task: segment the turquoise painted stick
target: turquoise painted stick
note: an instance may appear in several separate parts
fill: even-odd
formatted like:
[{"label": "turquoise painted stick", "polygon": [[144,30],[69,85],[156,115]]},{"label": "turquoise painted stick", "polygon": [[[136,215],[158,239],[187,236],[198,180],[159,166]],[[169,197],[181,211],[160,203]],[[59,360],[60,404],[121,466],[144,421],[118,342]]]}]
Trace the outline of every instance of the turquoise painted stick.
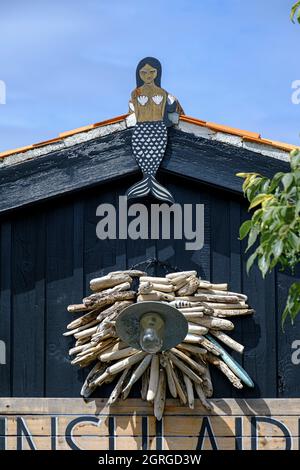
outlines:
[{"label": "turquoise painted stick", "polygon": [[207,333],[206,337],[219,349],[221,353],[220,355],[223,360],[234,373],[239,377],[242,382],[249,387],[253,388],[254,387],[254,383],[246,371],[242,368],[240,364],[237,363],[227,352],[213,337],[208,334]]}]

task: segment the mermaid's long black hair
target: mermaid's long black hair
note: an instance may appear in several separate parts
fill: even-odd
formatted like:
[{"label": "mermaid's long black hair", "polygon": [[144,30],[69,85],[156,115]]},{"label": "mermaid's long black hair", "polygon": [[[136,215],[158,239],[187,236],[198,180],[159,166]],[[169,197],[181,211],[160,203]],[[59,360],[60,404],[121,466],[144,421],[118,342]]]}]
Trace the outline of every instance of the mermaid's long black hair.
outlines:
[{"label": "mermaid's long black hair", "polygon": [[146,57],[139,62],[136,69],[136,83],[138,88],[144,84],[140,77],[139,71],[147,64],[156,69],[157,71],[157,75],[154,81],[155,84],[159,87],[161,87],[161,82],[162,68],[161,64],[159,60],[153,57]]}]

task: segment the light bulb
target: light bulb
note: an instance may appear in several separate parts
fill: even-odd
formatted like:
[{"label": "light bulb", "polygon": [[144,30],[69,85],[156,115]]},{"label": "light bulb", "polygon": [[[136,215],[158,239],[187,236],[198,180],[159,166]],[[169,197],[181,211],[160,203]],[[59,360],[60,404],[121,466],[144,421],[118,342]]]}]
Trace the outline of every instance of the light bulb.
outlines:
[{"label": "light bulb", "polygon": [[154,354],[160,351],[163,345],[164,329],[164,322],[162,318],[156,313],[147,313],[141,318],[140,323],[140,345],[143,351]]}]

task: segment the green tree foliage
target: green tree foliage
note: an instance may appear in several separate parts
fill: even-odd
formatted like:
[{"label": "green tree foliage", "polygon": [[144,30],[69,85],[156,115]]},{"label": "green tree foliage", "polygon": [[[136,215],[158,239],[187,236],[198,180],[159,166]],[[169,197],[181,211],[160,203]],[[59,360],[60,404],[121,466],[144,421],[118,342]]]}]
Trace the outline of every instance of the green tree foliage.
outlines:
[{"label": "green tree foliage", "polygon": [[[250,203],[249,210],[254,209],[252,218],[244,222],[240,228],[240,239],[248,238],[247,252],[252,248],[252,253],[247,262],[247,273],[256,260],[263,277],[276,266],[282,269],[289,268],[293,270],[300,260],[300,150],[293,150],[291,154],[290,165],[292,170],[287,173],[277,173],[271,180],[256,173],[240,173],[236,174],[244,179],[243,188],[244,194]],[[294,282],[290,288],[287,303],[282,318],[282,323],[289,316],[292,323],[300,310],[300,283]],[[253,248],[256,241],[258,242],[257,247]]]},{"label": "green tree foliage", "polygon": [[293,6],[291,10],[291,12],[290,17],[293,23],[295,23],[295,18],[300,24],[300,1],[297,1]]}]

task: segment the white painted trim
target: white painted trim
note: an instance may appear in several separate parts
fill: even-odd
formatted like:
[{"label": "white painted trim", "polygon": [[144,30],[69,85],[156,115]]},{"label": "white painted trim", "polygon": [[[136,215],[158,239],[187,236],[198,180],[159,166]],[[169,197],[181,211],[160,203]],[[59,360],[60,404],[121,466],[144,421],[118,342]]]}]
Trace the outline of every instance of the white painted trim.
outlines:
[{"label": "white painted trim", "polygon": [[[77,145],[81,143],[85,142],[121,131],[127,128],[132,127],[133,123],[128,118],[119,122],[106,125],[65,137],[60,141],[48,144],[44,146],[31,149],[24,152],[18,153],[5,157],[0,164],[0,169],[10,165],[19,164],[30,159],[36,158],[47,154]],[[180,121],[176,127],[183,132],[195,135],[197,137],[222,142],[236,147],[240,147],[251,151],[260,154],[273,158],[285,161],[289,161],[289,151],[281,150],[275,147],[255,142],[245,141],[239,136],[221,132],[216,132],[206,127],[199,126],[185,121]]]}]

